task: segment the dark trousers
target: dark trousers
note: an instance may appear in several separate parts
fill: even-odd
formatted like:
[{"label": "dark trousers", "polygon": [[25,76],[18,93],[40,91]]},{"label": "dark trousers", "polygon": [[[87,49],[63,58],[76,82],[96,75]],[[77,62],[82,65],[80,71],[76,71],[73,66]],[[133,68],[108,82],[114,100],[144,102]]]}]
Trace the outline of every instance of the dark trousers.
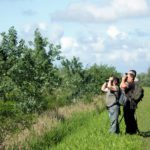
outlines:
[{"label": "dark trousers", "polygon": [[126,127],[126,133],[131,134],[133,134],[137,133],[137,122],[135,118],[135,109],[132,108],[130,102],[131,101],[127,101],[126,106],[125,105],[123,110],[124,112],[124,119]]}]

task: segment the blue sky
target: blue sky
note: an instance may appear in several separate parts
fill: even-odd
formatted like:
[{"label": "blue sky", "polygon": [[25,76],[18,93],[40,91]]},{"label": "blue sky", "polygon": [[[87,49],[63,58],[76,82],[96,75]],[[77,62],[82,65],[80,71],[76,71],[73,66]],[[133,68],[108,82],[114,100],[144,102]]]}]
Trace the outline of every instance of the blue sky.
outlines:
[{"label": "blue sky", "polygon": [[0,0],[0,32],[7,31],[11,26],[15,26],[18,33],[19,38],[22,38],[28,41],[33,39],[34,29],[39,28],[43,36],[48,38],[50,42],[57,44],[61,44],[62,48],[62,55],[69,59],[74,56],[79,57],[84,66],[89,66],[95,63],[98,64],[106,64],[110,66],[115,66],[118,71],[125,72],[130,69],[135,69],[139,73],[148,71],[147,70],[150,65],[150,29],[149,31],[150,23],[150,0],[77,0]]}]

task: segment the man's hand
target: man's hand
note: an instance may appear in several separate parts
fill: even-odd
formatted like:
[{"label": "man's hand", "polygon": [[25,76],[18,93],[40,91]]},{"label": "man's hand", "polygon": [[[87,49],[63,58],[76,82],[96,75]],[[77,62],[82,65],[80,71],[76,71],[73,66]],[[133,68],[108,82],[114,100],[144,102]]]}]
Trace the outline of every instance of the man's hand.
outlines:
[{"label": "man's hand", "polygon": [[127,75],[125,75],[122,77],[122,81],[125,82],[127,79]]},{"label": "man's hand", "polygon": [[112,81],[113,79],[113,77],[111,77],[110,76],[109,81]]}]

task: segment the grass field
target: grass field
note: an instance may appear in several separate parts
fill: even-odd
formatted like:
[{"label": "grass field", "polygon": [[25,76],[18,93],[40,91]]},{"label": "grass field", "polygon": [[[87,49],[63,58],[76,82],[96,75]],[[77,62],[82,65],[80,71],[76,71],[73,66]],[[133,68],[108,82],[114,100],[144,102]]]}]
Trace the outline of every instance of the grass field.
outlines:
[{"label": "grass field", "polygon": [[[122,133],[119,135],[114,135],[109,133],[107,129],[109,128],[109,123],[107,113],[106,111],[101,114],[102,115],[95,114],[91,114],[88,116],[89,118],[88,122],[86,123],[75,132],[71,135],[66,136],[61,143],[57,145],[52,148],[54,150],[66,149],[70,150],[71,149],[90,150],[96,150],[100,149],[105,150],[125,149],[141,149],[142,144],[141,137],[135,136],[124,135],[124,133]],[[124,125],[122,125],[121,129],[124,129]]]},{"label": "grass field", "polygon": [[138,126],[140,131],[144,133],[141,134],[144,136],[142,139],[143,144],[142,147],[143,150],[149,150],[150,148],[150,88],[144,88],[145,92],[144,98],[143,101],[140,102],[138,107],[137,111],[136,115],[137,113]]},{"label": "grass field", "polygon": [[[118,135],[110,134],[108,131],[109,127],[109,123],[108,114],[106,110],[102,112],[94,111],[85,112],[76,114],[72,117],[61,123],[55,128],[52,130],[47,132],[43,135],[39,137],[35,137],[32,139],[24,143],[23,147],[21,149],[47,150],[51,149],[54,150],[111,150],[117,150],[115,149],[124,150],[149,150],[150,148],[150,135],[147,134],[150,130],[150,103],[149,99],[150,95],[149,90],[150,92],[150,88],[145,88],[145,96],[143,100],[139,105],[137,111],[136,115],[137,113],[138,126],[140,130],[141,132],[142,130],[142,136],[136,135],[126,135],[125,132],[125,127],[123,119],[120,125],[121,133]],[[18,149],[20,149],[19,146]]]}]

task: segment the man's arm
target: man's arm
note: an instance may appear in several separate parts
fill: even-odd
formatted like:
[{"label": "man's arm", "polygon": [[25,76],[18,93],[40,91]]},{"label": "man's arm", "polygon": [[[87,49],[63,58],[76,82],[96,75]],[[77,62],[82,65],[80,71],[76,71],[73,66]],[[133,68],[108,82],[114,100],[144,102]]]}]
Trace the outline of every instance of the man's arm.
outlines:
[{"label": "man's arm", "polygon": [[128,85],[126,81],[127,77],[125,76],[121,78],[123,79],[122,80],[120,86],[121,89],[125,89],[128,88]]},{"label": "man's arm", "polygon": [[107,92],[108,90],[106,81],[102,86],[101,89],[103,92]]},{"label": "man's arm", "polygon": [[108,89],[112,91],[117,91],[118,89],[116,85],[112,85],[113,79],[113,77],[110,77],[108,83]]}]

